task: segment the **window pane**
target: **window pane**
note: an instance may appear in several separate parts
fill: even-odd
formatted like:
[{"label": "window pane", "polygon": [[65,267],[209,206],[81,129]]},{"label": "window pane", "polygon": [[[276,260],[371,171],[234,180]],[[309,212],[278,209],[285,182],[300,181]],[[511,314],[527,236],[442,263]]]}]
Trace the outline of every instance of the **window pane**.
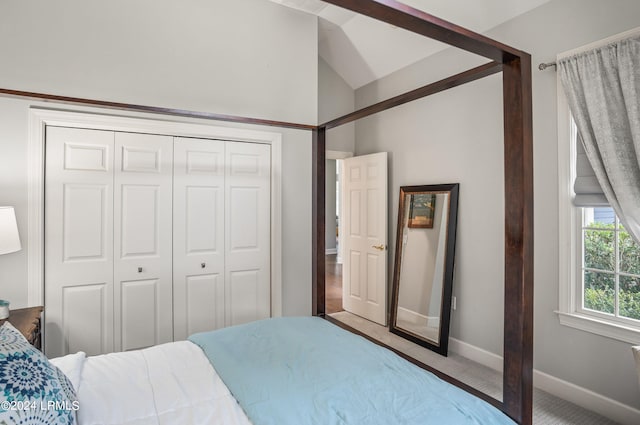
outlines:
[{"label": "window pane", "polygon": [[593,268],[602,270],[615,271],[615,261],[614,242],[615,232],[603,230],[584,230],[584,249],[585,261],[584,266],[587,268]]},{"label": "window pane", "polygon": [[624,273],[635,274],[640,275],[640,247],[627,232],[619,231],[619,238],[620,262],[620,271]]},{"label": "window pane", "polygon": [[615,213],[613,209],[609,207],[603,208],[593,208],[594,212],[594,223],[600,225],[604,224],[605,225],[611,225],[615,224]]},{"label": "window pane", "polygon": [[615,290],[615,279],[613,274],[608,274],[588,271],[584,271],[584,308],[614,314]]},{"label": "window pane", "polygon": [[615,227],[615,213],[613,209],[609,207],[599,207],[595,208],[584,208],[584,227],[601,228],[611,228],[611,229]]},{"label": "window pane", "polygon": [[638,277],[620,276],[619,285],[620,285],[619,304],[620,302],[619,308],[620,316],[640,320],[640,278]]}]

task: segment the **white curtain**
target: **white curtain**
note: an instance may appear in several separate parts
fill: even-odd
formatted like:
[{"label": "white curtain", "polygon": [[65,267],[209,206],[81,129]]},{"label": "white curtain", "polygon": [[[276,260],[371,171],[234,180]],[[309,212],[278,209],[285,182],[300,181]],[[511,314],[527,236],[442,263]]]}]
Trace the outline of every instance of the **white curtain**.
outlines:
[{"label": "white curtain", "polygon": [[627,230],[638,243],[640,243],[640,33],[636,35],[598,48],[558,59],[558,70],[571,112],[574,118],[590,163],[606,197]]}]

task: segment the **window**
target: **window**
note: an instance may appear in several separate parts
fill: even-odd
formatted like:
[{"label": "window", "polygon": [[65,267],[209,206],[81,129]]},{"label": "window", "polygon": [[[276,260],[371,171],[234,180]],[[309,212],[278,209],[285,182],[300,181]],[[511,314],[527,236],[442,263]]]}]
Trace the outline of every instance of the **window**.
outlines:
[{"label": "window", "polygon": [[[558,156],[559,186],[559,307],[557,312],[561,324],[634,344],[640,344],[640,248],[625,230],[611,208],[596,197],[582,197],[579,201],[575,195],[574,186],[577,174],[581,177],[584,172],[582,165],[577,171],[576,160],[580,154],[577,132],[563,95],[562,88],[558,86]],[[588,205],[594,198],[596,203]]]},{"label": "window", "polygon": [[640,247],[631,237],[620,223],[611,207],[582,207],[582,265],[577,288],[581,301],[578,305],[578,310],[585,314],[590,314],[609,320],[615,320],[634,326],[640,326]]}]

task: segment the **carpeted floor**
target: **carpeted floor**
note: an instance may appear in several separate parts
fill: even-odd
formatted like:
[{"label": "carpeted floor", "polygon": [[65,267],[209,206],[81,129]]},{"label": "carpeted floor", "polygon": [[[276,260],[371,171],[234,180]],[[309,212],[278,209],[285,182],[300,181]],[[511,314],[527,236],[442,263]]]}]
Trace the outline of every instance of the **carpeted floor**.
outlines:
[{"label": "carpeted floor", "polygon": [[[451,352],[448,357],[443,357],[389,332],[387,328],[366,320],[347,312],[343,311],[342,300],[342,264],[336,263],[336,255],[327,255],[325,272],[326,276],[325,297],[327,314],[370,336],[411,356],[497,399],[502,399],[502,375],[496,371]],[[616,423],[595,413],[538,389],[534,389],[534,425],[616,425]]]},{"label": "carpeted floor", "polygon": [[[333,317],[362,332],[380,341],[473,387],[497,399],[502,399],[502,374],[496,371],[451,352],[448,357],[441,356],[389,332],[387,328],[347,312],[343,311],[330,315]],[[562,399],[540,390],[534,389],[534,415],[533,421],[535,425],[616,425],[616,423],[595,413]]]}]

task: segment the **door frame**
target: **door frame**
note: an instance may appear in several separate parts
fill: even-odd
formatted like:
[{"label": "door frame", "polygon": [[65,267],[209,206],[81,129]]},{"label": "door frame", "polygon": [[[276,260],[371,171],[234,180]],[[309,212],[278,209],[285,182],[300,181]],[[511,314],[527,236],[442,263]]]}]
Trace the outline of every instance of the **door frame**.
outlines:
[{"label": "door frame", "polygon": [[117,115],[97,109],[86,111],[56,109],[39,107],[30,107],[29,112],[28,155],[28,201],[27,212],[28,216],[27,247],[27,299],[29,305],[44,305],[44,198],[45,132],[46,126],[54,126],[167,135],[179,137],[188,137],[271,144],[271,317],[282,317],[282,207],[281,203],[282,183],[281,178],[282,162],[282,133],[234,127],[224,127],[201,123],[198,119],[180,120],[169,119],[142,113],[133,113],[127,116]]},{"label": "door frame", "polygon": [[[336,167],[341,166],[341,162],[337,162],[346,158],[354,157],[354,152],[346,151],[326,150],[326,160],[336,160]],[[341,179],[339,183],[340,187],[339,189],[341,197],[340,202],[340,209],[339,216],[341,220],[344,215],[343,209],[344,205],[344,200],[343,179]],[[344,246],[344,233],[340,232],[338,236],[338,248],[337,257],[338,263],[342,261],[340,249]],[[335,198],[335,193],[333,195]]]}]

